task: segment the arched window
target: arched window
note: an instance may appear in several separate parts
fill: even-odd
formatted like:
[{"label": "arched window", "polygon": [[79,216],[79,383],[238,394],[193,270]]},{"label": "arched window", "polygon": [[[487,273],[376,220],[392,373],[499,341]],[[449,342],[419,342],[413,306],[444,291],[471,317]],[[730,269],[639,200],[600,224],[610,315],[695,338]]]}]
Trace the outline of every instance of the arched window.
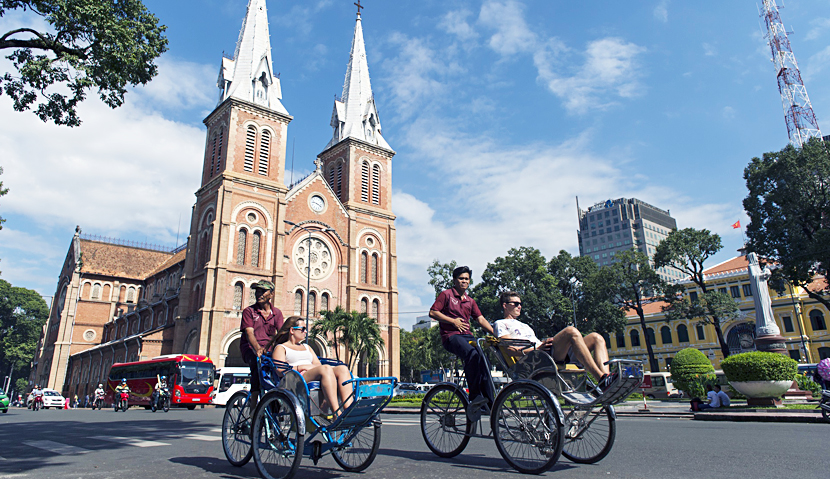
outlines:
[{"label": "arched window", "polygon": [[302,315],[303,294],[301,290],[297,290],[295,293],[294,304],[294,314],[297,315]]},{"label": "arched window", "polygon": [[363,283],[367,283],[367,268],[368,254],[362,251],[360,261],[360,277],[359,281]]},{"label": "arched window", "polygon": [[166,310],[163,310],[159,312],[157,319],[157,326],[162,326],[166,325],[167,319],[167,317]]},{"label": "arched window", "polygon": [[327,293],[322,293],[321,298],[321,303],[320,308],[321,312],[330,310],[329,301],[330,301],[329,294]]},{"label": "arched window", "polygon": [[91,284],[89,283],[85,283],[82,288],[82,298],[86,299],[90,299]]},{"label": "arched window", "polygon": [[102,299],[105,301],[110,301],[111,299],[111,293],[110,295],[111,288],[109,284],[104,284],[103,287],[102,295]]},{"label": "arched window", "polygon": [[330,165],[328,170],[329,176],[329,183],[332,189],[336,194],[337,192],[335,178],[335,167],[334,165]]},{"label": "arched window", "polygon": [[368,299],[364,298],[360,300],[360,313],[368,313]]},{"label": "arched window", "polygon": [[198,311],[201,307],[201,300],[200,302],[201,294],[201,289],[199,285],[198,284],[194,290],[194,294],[193,298],[194,298],[192,311],[194,312]]},{"label": "arched window", "polygon": [[705,333],[703,325],[697,324],[695,328],[696,330],[697,338],[700,342],[701,341],[705,340]]},{"label": "arched window", "polygon": [[667,344],[672,344],[672,341],[671,330],[668,326],[664,326],[662,327],[661,328],[661,340],[664,345]]},{"label": "arched window", "polygon": [[255,295],[256,290],[253,288],[249,288],[248,303],[250,305],[252,305],[256,303],[256,293]]},{"label": "arched window", "polygon": [[207,173],[208,177],[212,177],[215,166],[216,152],[218,135],[214,134],[212,141],[212,148],[210,157],[209,168],[207,168]]},{"label": "arched window", "polygon": [[639,347],[640,345],[640,336],[638,330],[631,330],[630,335],[630,339],[631,347]]},{"label": "arched window", "polygon": [[625,336],[624,332],[617,332],[616,335],[616,343],[617,349],[624,349],[625,347]]},{"label": "arched window", "polygon": [[378,276],[378,254],[372,254],[371,263],[371,283],[375,285],[379,283]]},{"label": "arched window", "polygon": [[127,300],[126,298],[127,303],[131,303],[135,302],[136,291],[135,287],[130,286],[127,291]]},{"label": "arched window", "polygon": [[[118,300],[118,302],[122,303],[126,301],[126,290],[127,292],[126,286],[122,285],[119,289]],[[63,308],[59,308],[59,310],[61,309]]]},{"label": "arched window", "polygon": [[260,175],[268,175],[268,169],[270,153],[270,132],[264,129],[261,134],[260,145],[258,171]]},{"label": "arched window", "polygon": [[372,203],[378,205],[379,205],[380,201],[380,165],[374,165],[372,169]]},{"label": "arched window", "polygon": [[827,329],[825,320],[822,312],[814,309],[809,313],[811,324],[813,331],[821,330],[825,330]]},{"label": "arched window", "polygon": [[92,299],[95,300],[100,300],[101,298],[101,284],[97,283],[96,282],[93,286],[92,291]]},{"label": "arched window", "polygon": [[233,310],[242,310],[243,287],[243,283],[239,282],[234,285],[233,302]]},{"label": "arched window", "polygon": [[224,129],[220,127],[219,135],[217,151],[217,159],[215,172],[218,174],[222,168],[222,156],[221,158],[222,153],[223,141]]},{"label": "arched window", "polygon": [[686,325],[680,324],[677,328],[678,343],[688,343],[689,341],[689,337],[688,330],[686,326]]},{"label": "arched window", "polygon": [[342,175],[343,163],[340,161],[338,161],[337,168],[337,177],[336,192],[338,197],[342,202]]},{"label": "arched window", "polygon": [[245,149],[244,158],[244,171],[249,172],[253,172],[254,160],[254,155],[256,143],[256,128],[252,125],[247,128]]},{"label": "arched window", "polygon": [[365,202],[369,203],[369,165],[368,161],[363,161],[361,167],[361,199]]},{"label": "arched window", "polygon": [[238,265],[244,265],[246,254],[247,231],[241,228],[238,233],[237,252],[237,256],[236,261]]},{"label": "arched window", "polygon": [[255,267],[259,267],[260,246],[261,242],[261,232],[255,232],[252,239],[251,262],[251,266]]},{"label": "arched window", "polygon": [[145,319],[144,322],[144,328],[142,328],[146,331],[152,329],[153,317],[152,311]]},{"label": "arched window", "polygon": [[372,301],[371,317],[378,321],[379,317],[380,304],[379,300],[376,299]]},{"label": "arched window", "polygon": [[654,331],[651,327],[646,329],[646,334],[648,343],[652,345],[656,345],[656,340]]},{"label": "arched window", "polygon": [[309,316],[316,316],[316,294],[314,291],[310,291],[308,295],[308,302],[307,309],[308,307]]}]

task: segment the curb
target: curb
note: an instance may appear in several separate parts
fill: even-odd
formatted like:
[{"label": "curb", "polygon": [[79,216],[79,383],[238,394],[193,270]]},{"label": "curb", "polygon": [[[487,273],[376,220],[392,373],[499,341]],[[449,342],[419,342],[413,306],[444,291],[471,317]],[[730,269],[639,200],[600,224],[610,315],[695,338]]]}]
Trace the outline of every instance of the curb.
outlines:
[{"label": "curb", "polygon": [[694,413],[693,420],[708,421],[752,422],[802,423],[810,423],[817,424],[826,422],[821,415],[809,414],[811,415],[798,415],[790,413],[781,414],[777,413],[772,414],[754,413],[733,413],[729,414],[717,413]]}]

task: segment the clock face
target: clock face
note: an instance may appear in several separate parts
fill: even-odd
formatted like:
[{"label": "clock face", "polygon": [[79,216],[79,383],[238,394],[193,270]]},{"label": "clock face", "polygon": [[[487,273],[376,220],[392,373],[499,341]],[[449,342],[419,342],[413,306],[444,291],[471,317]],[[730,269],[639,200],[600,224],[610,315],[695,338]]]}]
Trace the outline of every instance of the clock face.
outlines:
[{"label": "clock face", "polygon": [[310,203],[311,208],[316,212],[321,212],[324,208],[325,204],[323,198],[315,195],[311,198]]}]

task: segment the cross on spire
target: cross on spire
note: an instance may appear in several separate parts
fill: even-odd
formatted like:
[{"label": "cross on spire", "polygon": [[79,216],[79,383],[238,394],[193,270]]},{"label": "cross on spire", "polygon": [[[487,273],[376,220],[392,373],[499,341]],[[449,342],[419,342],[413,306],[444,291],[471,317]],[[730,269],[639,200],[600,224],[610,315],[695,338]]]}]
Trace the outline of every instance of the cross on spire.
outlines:
[{"label": "cross on spire", "polygon": [[358,1],[353,4],[357,6],[357,16],[360,17],[361,15],[361,9],[365,8],[365,7],[361,5],[360,0],[356,0]]}]

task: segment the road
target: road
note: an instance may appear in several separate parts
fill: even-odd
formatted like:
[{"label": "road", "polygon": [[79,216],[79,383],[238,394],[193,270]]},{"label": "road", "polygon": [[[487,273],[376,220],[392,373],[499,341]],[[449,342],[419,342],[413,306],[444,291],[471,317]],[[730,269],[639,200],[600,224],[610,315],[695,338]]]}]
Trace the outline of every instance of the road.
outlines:
[{"label": "road", "polygon": [[[175,477],[200,478],[257,478],[253,462],[239,469],[229,465],[222,452],[220,429],[223,409],[208,408],[191,411],[174,409],[166,413],[132,409],[125,413],[116,413],[111,410],[49,410],[37,412],[15,408],[0,416],[0,478],[154,478]],[[597,465],[575,465],[563,458],[544,477],[674,478],[753,477],[826,477],[826,446],[830,429],[829,424],[721,423],[674,419],[620,417],[618,421],[617,440],[611,454]],[[363,474],[345,473],[327,456],[314,466],[310,459],[304,459],[297,477],[325,479],[423,478],[519,477],[501,458],[492,440],[474,439],[462,454],[452,459],[441,459],[433,455],[424,444],[416,415],[384,415],[380,455]]]}]

